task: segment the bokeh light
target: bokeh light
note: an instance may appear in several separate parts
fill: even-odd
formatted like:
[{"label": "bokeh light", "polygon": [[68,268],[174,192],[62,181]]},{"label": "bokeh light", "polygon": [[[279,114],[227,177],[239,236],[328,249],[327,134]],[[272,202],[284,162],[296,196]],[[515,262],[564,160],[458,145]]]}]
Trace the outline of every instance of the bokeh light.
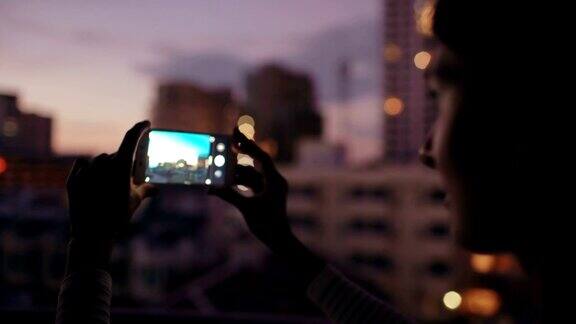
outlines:
[{"label": "bokeh light", "polygon": [[404,104],[402,100],[400,98],[396,97],[388,97],[384,102],[384,109],[385,113],[391,116],[396,116],[402,113],[404,109]]},{"label": "bokeh light", "polygon": [[18,123],[12,120],[8,120],[4,122],[2,131],[3,131],[4,136],[9,137],[14,137],[18,134],[19,128]]},{"label": "bokeh light", "polygon": [[443,298],[443,302],[446,308],[453,310],[457,309],[461,304],[462,302],[462,298],[460,294],[454,291],[450,291],[445,294]]},{"label": "bokeh light", "polygon": [[8,166],[6,160],[2,157],[0,157],[0,174],[4,173],[5,172],[6,172]]},{"label": "bokeh light", "polygon": [[401,58],[402,52],[401,48],[398,45],[391,43],[384,46],[384,57],[386,61],[391,62],[396,62]]},{"label": "bokeh light", "polygon": [[278,146],[276,141],[272,139],[266,139],[258,143],[262,150],[264,151],[273,158],[277,157],[278,150]]},{"label": "bokeh light", "polygon": [[254,166],[254,160],[249,156],[245,154],[239,153],[237,159],[237,163],[238,165],[249,166]]},{"label": "bokeh light", "polygon": [[243,115],[238,118],[238,120],[237,125],[240,126],[244,124],[248,124],[252,126],[253,127],[255,127],[255,122],[254,118],[249,115]]},{"label": "bokeh light", "polygon": [[429,37],[433,36],[433,24],[434,8],[434,4],[432,0],[424,0],[416,3],[415,12],[416,28],[419,33],[425,36]]},{"label": "bokeh light", "polygon": [[463,297],[463,309],[467,312],[476,316],[489,317],[493,316],[499,311],[501,304],[501,299],[498,293],[493,290],[484,288],[473,288],[464,292]]},{"label": "bokeh light", "polygon": [[494,255],[484,254],[472,254],[470,258],[470,264],[473,270],[480,273],[487,273],[491,272],[494,268],[496,264],[496,258]]},{"label": "bokeh light", "polygon": [[430,53],[426,51],[421,51],[414,56],[414,63],[417,68],[423,70],[427,68],[430,62],[432,57]]},{"label": "bokeh light", "polygon": [[245,123],[238,126],[239,131],[243,134],[249,139],[254,139],[255,131],[254,127],[251,124]]}]

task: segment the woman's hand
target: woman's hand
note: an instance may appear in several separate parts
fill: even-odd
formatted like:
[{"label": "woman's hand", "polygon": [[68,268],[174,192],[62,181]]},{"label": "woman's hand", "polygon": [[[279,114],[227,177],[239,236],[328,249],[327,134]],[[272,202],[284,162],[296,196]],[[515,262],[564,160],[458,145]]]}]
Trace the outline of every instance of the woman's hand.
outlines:
[{"label": "woman's hand", "polygon": [[253,158],[261,167],[262,172],[258,172],[255,168],[247,166],[237,165],[235,169],[235,184],[249,187],[254,191],[254,195],[250,197],[244,196],[232,187],[221,189],[213,189],[211,193],[236,206],[243,216],[251,232],[275,253],[288,261],[299,269],[306,276],[306,280],[310,280],[324,268],[324,262],[308,250],[293,234],[287,216],[287,205],[288,183],[276,168],[270,156],[259,147],[255,142],[248,139],[236,128],[233,135],[232,141],[236,150]]},{"label": "woman's hand", "polygon": [[[85,264],[95,262],[99,265],[107,260],[111,251],[113,240],[126,229],[132,215],[143,199],[153,194],[153,186],[146,184],[137,187],[132,182],[131,178],[134,153],[141,136],[150,126],[148,120],[137,124],[127,132],[117,152],[112,154],[102,154],[91,160],[81,159],[76,160],[67,180],[71,236],[69,266],[79,263]],[[95,258],[100,260],[90,260],[91,255]]]}]

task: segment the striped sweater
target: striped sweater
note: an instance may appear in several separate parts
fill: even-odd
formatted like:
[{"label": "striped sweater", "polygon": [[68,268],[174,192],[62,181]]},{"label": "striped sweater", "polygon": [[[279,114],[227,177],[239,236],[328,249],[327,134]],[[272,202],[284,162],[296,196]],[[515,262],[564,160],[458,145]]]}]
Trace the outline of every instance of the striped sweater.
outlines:
[{"label": "striped sweater", "polygon": [[[328,265],[310,284],[307,291],[308,296],[326,315],[333,323],[412,323],[389,306],[376,298],[349,280],[342,274]],[[56,320],[57,324],[79,323],[94,324],[110,324],[110,308],[112,293],[112,281],[108,272],[101,270],[94,270],[81,273],[73,273],[67,276],[62,283],[58,301]]]}]

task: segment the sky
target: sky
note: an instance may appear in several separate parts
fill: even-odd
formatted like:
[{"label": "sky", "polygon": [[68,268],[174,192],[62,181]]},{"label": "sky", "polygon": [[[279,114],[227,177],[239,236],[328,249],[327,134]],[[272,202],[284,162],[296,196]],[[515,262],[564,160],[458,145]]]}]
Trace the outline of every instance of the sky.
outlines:
[{"label": "sky", "polygon": [[210,154],[210,148],[211,144],[209,135],[178,132],[152,131],[149,135],[149,140],[148,154],[150,167],[156,167],[159,163],[170,162],[175,163],[179,160],[184,159],[188,164],[193,165],[197,164],[199,157],[207,158]]},{"label": "sky", "polygon": [[[361,162],[373,159],[381,147],[380,70],[379,0],[171,0],[163,1],[141,0],[123,0],[78,1],[70,0],[37,1],[0,0],[0,92],[13,92],[19,95],[25,111],[49,115],[54,118],[53,146],[57,153],[95,153],[115,150],[125,130],[137,121],[148,118],[157,82],[166,79],[186,79],[208,86],[231,86],[239,99],[243,96],[243,79],[247,71],[262,63],[275,62],[312,75],[318,94],[318,99],[325,121],[327,141],[346,141],[353,161]],[[346,60],[352,67],[350,95],[344,102],[337,92],[337,66]],[[338,134],[348,134],[345,139]]]}]

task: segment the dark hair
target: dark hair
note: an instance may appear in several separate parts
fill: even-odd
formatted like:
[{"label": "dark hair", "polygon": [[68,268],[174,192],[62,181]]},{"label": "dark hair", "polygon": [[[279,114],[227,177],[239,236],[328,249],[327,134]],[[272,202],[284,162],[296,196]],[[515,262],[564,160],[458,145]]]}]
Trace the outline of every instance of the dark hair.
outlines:
[{"label": "dark hair", "polygon": [[498,3],[491,6],[482,3],[459,0],[437,0],[433,23],[433,31],[437,39],[444,45],[463,59],[473,59],[480,58],[483,62],[487,58],[504,62],[503,58],[511,58],[515,60],[520,57],[519,52],[524,52],[528,49],[533,50],[536,35],[543,32],[543,27],[535,23],[539,15],[526,5],[514,3],[515,4]]}]

